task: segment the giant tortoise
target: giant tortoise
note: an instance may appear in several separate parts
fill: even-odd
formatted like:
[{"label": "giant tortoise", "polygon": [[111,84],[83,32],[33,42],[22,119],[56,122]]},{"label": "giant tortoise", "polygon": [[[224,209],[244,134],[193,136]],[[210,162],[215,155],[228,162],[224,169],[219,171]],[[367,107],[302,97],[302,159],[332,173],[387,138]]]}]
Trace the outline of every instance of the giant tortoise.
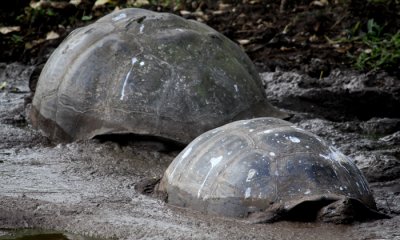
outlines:
[{"label": "giant tortoise", "polygon": [[273,107],[266,101],[266,94],[254,65],[240,47],[213,29],[201,23],[185,19],[169,13],[158,13],[146,10],[132,8],[112,13],[87,26],[73,31],[51,55],[40,75],[33,101],[31,115],[32,123],[52,139],[68,141],[87,139],[100,135],[129,133],[154,136],[183,143],[187,143],[205,131],[235,120],[264,116],[282,117],[287,116]]},{"label": "giant tortoise", "polygon": [[269,222],[283,219],[302,220],[320,220],[329,222],[344,223],[367,217],[384,216],[376,211],[376,206],[367,182],[363,175],[351,160],[317,136],[294,126],[289,122],[274,118],[259,118],[255,119],[237,121],[207,132],[199,136],[191,143],[175,158],[166,171],[157,188],[159,193],[165,193],[167,202],[174,206],[187,207],[200,212],[229,217],[246,218],[253,222]]}]

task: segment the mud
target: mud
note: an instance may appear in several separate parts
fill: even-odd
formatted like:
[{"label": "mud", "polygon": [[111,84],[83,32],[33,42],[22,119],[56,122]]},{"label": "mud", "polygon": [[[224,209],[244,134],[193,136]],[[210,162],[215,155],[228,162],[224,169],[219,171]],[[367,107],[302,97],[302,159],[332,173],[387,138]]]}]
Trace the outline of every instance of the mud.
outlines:
[{"label": "mud", "polygon": [[389,214],[392,218],[348,225],[340,225],[316,223],[282,222],[271,224],[250,224],[240,220],[209,216],[183,209],[173,208],[161,201],[138,193],[134,189],[135,184],[148,177],[159,177],[179,151],[165,152],[154,151],[152,147],[138,143],[123,144],[95,139],[68,144],[52,145],[26,122],[25,99],[29,96],[28,81],[32,67],[17,64],[3,66],[0,82],[6,81],[7,85],[0,93],[0,229],[9,228],[40,228],[104,238],[131,239],[325,239],[400,239],[400,208],[399,163],[400,154],[398,120],[391,118],[376,118],[368,121],[348,120],[340,122],[330,121],[309,112],[298,112],[288,109],[295,114],[292,120],[296,124],[321,136],[355,159],[357,164],[365,173],[371,184],[378,207],[381,211]]},{"label": "mud", "polygon": [[[263,73],[262,76],[267,86],[267,91],[270,95],[270,100],[277,105],[284,108],[302,112],[314,113],[313,117],[324,118],[334,121],[346,121],[356,119],[366,121],[372,118],[390,118],[398,124],[400,103],[400,86],[396,77],[390,76],[383,72],[372,72],[365,74],[361,74],[351,70],[342,70],[334,69],[328,77],[320,77],[314,78],[307,75],[295,72],[273,72]],[[386,124],[382,122],[382,124],[376,124],[383,128]],[[399,129],[399,125],[391,127]]]},{"label": "mud", "polygon": [[99,239],[91,238],[83,236],[67,233],[63,232],[49,231],[38,229],[21,229],[19,230],[12,230],[0,231],[0,240],[55,240],[101,240]]}]

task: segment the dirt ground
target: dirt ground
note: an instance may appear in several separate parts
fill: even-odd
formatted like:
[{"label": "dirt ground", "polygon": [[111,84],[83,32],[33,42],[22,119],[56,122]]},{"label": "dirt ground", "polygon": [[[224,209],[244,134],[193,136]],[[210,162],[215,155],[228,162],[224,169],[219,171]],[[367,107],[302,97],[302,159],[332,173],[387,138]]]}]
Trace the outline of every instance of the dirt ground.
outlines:
[{"label": "dirt ground", "polygon": [[[11,87],[0,93],[0,167],[0,228],[39,228],[64,231],[103,238],[130,239],[325,239],[400,239],[399,223],[400,219],[400,190],[398,182],[398,173],[384,181],[377,180],[371,185],[380,210],[392,216],[392,218],[348,225],[336,225],[332,224],[280,222],[272,224],[250,224],[245,221],[208,216],[188,210],[173,208],[161,201],[138,193],[133,188],[143,178],[160,176],[179,151],[165,153],[154,151],[153,147],[139,142],[123,145],[113,142],[102,142],[95,140],[66,144],[52,145],[26,122],[24,102],[29,95],[28,78],[34,67],[18,64],[3,65],[2,78],[7,77]],[[340,133],[334,127],[336,123],[316,118],[307,118],[306,114],[298,113],[294,119],[298,126],[311,130],[331,141],[346,152],[352,143],[366,141],[357,139],[350,133]],[[362,157],[358,157],[358,165],[367,173],[377,167],[365,161],[361,161]],[[359,151],[352,151],[355,156],[364,154]],[[388,165],[384,165],[381,172],[387,171]],[[399,168],[397,163],[391,168]],[[379,148],[388,148],[388,144]]]},{"label": "dirt ground", "polygon": [[[11,62],[15,61],[38,65],[46,61],[50,53],[73,29],[90,23],[110,12],[122,8],[136,6],[153,10],[172,12],[188,19],[194,19],[205,23],[214,28],[242,46],[261,71],[290,70],[299,70],[313,77],[320,77],[329,76],[332,69],[339,68],[352,68],[359,54],[370,49],[360,40],[368,31],[368,20],[374,19],[383,33],[395,34],[400,24],[400,5],[395,1],[376,1],[348,0],[344,1],[308,0],[245,0],[241,1],[231,0],[214,1],[208,0],[186,1],[136,1],[132,0],[104,1],[101,5],[94,6],[94,0],[81,0],[79,5],[75,5],[66,1],[44,1],[40,4],[31,4],[38,1],[20,0],[4,3],[0,9],[0,26],[17,26],[20,30],[0,35],[0,62]],[[391,74],[400,76],[400,67],[396,65],[387,69]],[[135,2],[144,2],[144,4],[135,5]]]}]

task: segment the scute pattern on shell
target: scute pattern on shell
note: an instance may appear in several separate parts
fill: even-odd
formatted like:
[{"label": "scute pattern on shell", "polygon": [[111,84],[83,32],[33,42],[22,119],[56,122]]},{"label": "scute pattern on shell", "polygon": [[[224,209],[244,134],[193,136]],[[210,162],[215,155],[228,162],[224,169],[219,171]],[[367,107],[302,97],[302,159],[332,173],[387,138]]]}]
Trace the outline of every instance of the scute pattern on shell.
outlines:
[{"label": "scute pattern on shell", "polygon": [[317,136],[294,126],[290,123],[282,120],[271,118],[258,118],[256,119],[237,121],[204,133],[197,138],[180,153],[165,172],[159,187],[160,191],[165,191],[168,195],[168,204],[188,207],[202,212],[233,217],[246,217],[249,213],[273,209],[291,209],[300,203],[308,200],[325,199],[338,200],[344,198],[356,199],[369,208],[375,209],[375,203],[366,180],[360,171],[350,159],[328,144]]},{"label": "scute pattern on shell", "polygon": [[91,138],[97,135],[116,133],[129,133],[158,136],[186,143],[205,131],[224,124],[233,120],[251,118],[257,116],[286,116],[267,103],[266,96],[257,72],[249,58],[236,44],[206,25],[167,13],[158,13],[141,9],[125,9],[108,15],[85,27],[73,31],[52,54],[41,73],[33,101],[32,121],[33,125],[43,130],[50,138],[70,141]]}]

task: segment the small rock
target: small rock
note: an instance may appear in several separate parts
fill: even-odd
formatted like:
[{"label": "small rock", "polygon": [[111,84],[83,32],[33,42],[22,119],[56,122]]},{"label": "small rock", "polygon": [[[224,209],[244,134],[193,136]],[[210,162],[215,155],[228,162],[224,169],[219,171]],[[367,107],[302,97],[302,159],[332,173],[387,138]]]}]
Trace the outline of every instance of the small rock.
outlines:
[{"label": "small rock", "polygon": [[400,159],[395,156],[391,155],[378,155],[367,153],[369,155],[360,155],[354,158],[360,164],[358,165],[364,173],[366,177],[370,182],[385,181],[394,180],[400,178]]},{"label": "small rock", "polygon": [[373,118],[365,122],[360,125],[362,129],[366,134],[379,135],[384,135],[391,134],[397,131],[400,131],[400,119],[380,118]]}]

